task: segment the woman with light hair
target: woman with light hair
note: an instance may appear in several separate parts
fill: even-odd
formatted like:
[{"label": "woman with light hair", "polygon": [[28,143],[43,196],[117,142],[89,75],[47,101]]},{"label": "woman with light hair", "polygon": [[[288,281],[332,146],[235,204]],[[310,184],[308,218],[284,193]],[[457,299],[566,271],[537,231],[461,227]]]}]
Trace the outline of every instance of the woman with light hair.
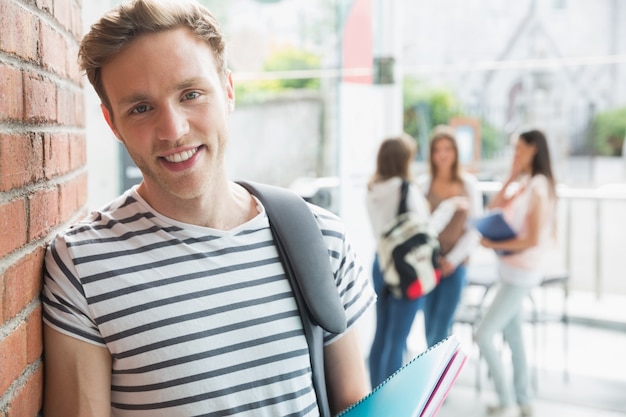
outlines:
[{"label": "woman with light hair", "polygon": [[470,203],[465,207],[458,207],[452,218],[439,235],[442,255],[440,261],[442,278],[438,286],[431,292],[425,296],[423,309],[426,340],[429,347],[434,345],[449,336],[456,310],[467,282],[466,264],[472,251],[478,246],[480,235],[470,224],[469,220],[483,214],[482,195],[477,186],[477,179],[471,174],[462,170],[459,161],[459,152],[454,129],[449,126],[439,125],[433,131],[430,142],[429,165],[430,173],[419,178],[418,183],[424,192],[432,210],[436,210],[442,201],[454,197],[466,197]]}]

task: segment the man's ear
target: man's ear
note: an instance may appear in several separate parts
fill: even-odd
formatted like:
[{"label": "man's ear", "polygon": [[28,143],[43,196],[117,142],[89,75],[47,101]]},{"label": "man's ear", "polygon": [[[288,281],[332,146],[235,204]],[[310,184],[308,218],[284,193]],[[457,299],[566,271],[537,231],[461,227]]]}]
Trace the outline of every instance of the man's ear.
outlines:
[{"label": "man's ear", "polygon": [[234,84],[231,71],[227,71],[226,88],[228,102],[229,106],[229,110],[230,112],[234,111],[235,107],[235,93]]},{"label": "man's ear", "polygon": [[118,132],[113,121],[113,118],[110,112],[103,103],[102,105],[101,103],[101,110],[105,120],[112,131],[116,137],[119,141],[123,142],[123,141]]}]

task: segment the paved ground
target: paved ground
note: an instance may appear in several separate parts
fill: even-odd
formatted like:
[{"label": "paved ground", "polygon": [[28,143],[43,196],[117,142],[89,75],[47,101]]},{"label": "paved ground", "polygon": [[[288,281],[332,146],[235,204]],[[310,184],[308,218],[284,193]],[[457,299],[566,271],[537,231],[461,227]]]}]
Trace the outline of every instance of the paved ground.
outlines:
[{"label": "paved ground", "polygon": [[[566,328],[560,323],[549,323],[536,326],[526,325],[526,336],[529,361],[533,367],[536,376],[535,403],[535,417],[609,417],[626,416],[626,361],[623,356],[626,351],[626,332],[623,327],[626,320],[616,327],[614,322],[603,322],[604,317],[614,317],[616,312],[626,319],[626,297],[616,297],[604,302],[584,292],[572,294],[568,303],[571,313],[591,317],[593,326],[572,323]],[[478,348],[472,343],[470,326],[458,324],[453,328],[469,358],[457,381],[437,417],[483,417],[486,404],[495,404],[495,394],[482,360],[478,368]],[[408,342],[411,355],[416,355],[425,349],[423,334],[423,318],[419,312]],[[372,315],[360,330],[364,347],[369,347],[373,325]],[[546,302],[552,303],[550,296]]]},{"label": "paved ground", "polygon": [[[568,330],[569,348],[567,352],[563,352],[563,328],[558,324],[550,324],[537,332],[540,349],[533,358],[532,347],[533,331],[528,327],[529,358],[536,367],[535,417],[554,417],[558,416],[577,417],[614,417],[626,415],[626,362],[623,358],[626,347],[626,332],[576,325],[570,325]],[[477,417],[484,416],[485,405],[495,403],[495,394],[482,361],[479,373],[477,373],[477,350],[471,343],[467,329],[458,329],[458,335],[470,352],[470,358],[440,412],[438,417]],[[480,389],[477,385],[477,374],[480,379]]]}]

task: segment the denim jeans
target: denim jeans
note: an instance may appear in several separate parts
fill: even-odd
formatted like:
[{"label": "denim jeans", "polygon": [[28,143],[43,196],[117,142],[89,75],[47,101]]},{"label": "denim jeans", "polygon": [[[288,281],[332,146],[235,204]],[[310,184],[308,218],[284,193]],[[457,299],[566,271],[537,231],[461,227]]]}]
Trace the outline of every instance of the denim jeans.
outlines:
[{"label": "denim jeans", "polygon": [[423,305],[423,297],[415,300],[397,299],[386,290],[382,274],[380,270],[377,257],[375,257],[372,270],[374,288],[378,297],[376,308],[376,328],[369,356],[369,369],[372,388],[378,385],[403,365],[403,356],[406,349],[406,341],[416,314]]},{"label": "denim jeans", "polygon": [[501,282],[497,292],[491,304],[485,314],[476,331],[475,338],[481,353],[487,363],[501,406],[510,406],[514,404],[511,391],[510,384],[506,379],[501,358],[501,353],[494,344],[494,336],[502,331],[505,341],[510,348],[513,368],[513,383],[516,402],[521,405],[526,405],[530,403],[529,392],[529,375],[522,330],[523,320],[523,301],[532,289]]},{"label": "denim jeans", "polygon": [[426,340],[429,348],[449,336],[453,322],[455,312],[460,301],[463,290],[466,284],[466,265],[460,264],[453,273],[441,280],[437,287],[424,297],[424,304],[423,308]]}]

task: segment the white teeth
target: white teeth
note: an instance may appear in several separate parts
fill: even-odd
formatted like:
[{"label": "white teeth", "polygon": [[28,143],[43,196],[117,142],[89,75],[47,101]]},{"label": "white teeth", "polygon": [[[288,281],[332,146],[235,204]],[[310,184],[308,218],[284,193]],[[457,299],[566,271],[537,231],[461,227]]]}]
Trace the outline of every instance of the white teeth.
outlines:
[{"label": "white teeth", "polygon": [[174,154],[164,157],[168,162],[177,163],[183,162],[189,159],[197,152],[197,148],[193,149]]}]

